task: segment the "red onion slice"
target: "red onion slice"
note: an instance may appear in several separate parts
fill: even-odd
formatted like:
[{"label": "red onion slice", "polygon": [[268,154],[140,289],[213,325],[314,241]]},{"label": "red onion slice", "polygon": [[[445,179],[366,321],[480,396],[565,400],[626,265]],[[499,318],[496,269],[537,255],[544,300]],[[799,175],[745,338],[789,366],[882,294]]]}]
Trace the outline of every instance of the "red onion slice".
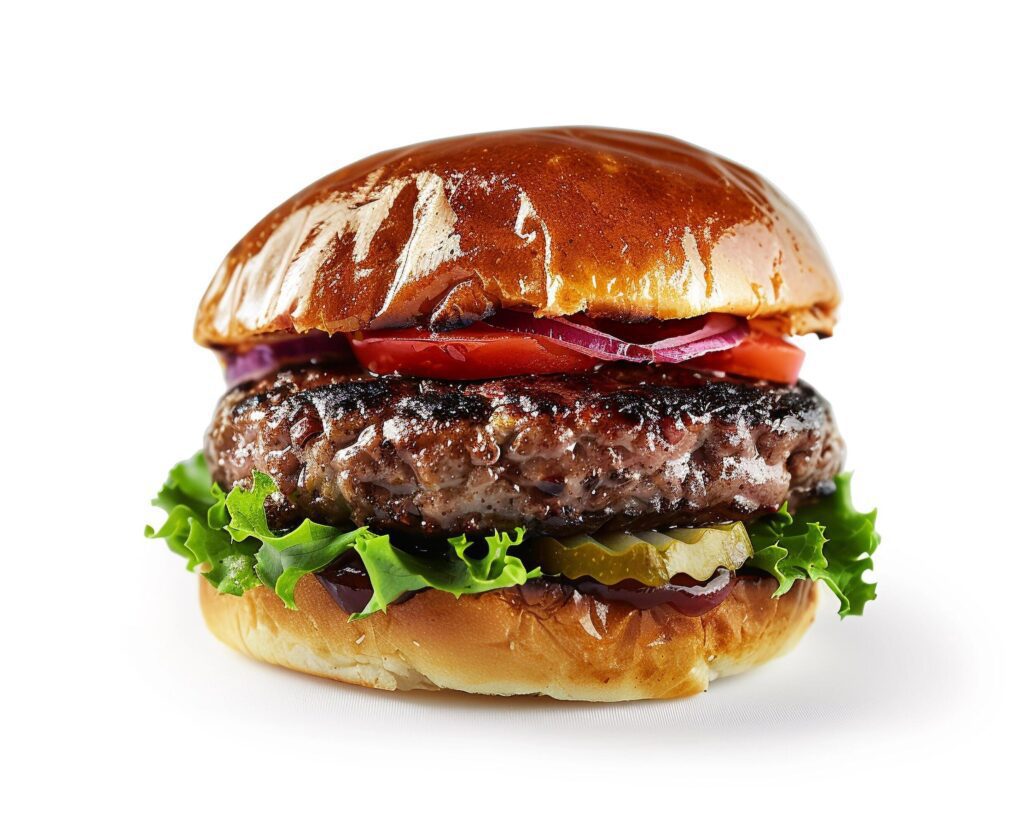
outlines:
[{"label": "red onion slice", "polygon": [[725,589],[729,584],[733,577],[732,573],[727,569],[723,567],[718,569],[716,573],[709,580],[691,585],[676,585],[677,590],[695,597],[702,597],[716,595]]},{"label": "red onion slice", "polygon": [[242,352],[226,351],[220,354],[225,367],[225,378],[229,388],[236,386],[240,383],[257,379],[274,372],[287,364],[304,363],[317,358],[349,358],[351,354],[346,339],[340,336],[333,337],[323,333],[310,332],[301,336],[284,338],[256,345]]},{"label": "red onion slice", "polygon": [[514,332],[541,336],[563,346],[605,361],[677,363],[710,353],[729,349],[738,345],[749,333],[746,322],[737,317],[721,314],[714,314],[694,320],[695,328],[690,332],[657,340],[650,343],[631,342],[590,326],[562,318],[538,318],[526,313],[511,311],[502,311],[487,319],[486,324]]},{"label": "red onion slice", "polygon": [[676,363],[695,358],[708,353],[726,350],[736,346],[749,335],[749,329],[745,321],[732,316],[717,314],[708,317],[703,328],[689,336],[668,338],[651,344],[655,362],[664,363]]},{"label": "red onion slice", "polygon": [[[647,610],[661,605],[668,605],[687,616],[700,616],[712,610],[729,597],[737,581],[736,575],[723,567],[711,578],[703,583],[690,582],[690,577],[682,583],[674,582],[657,587],[647,587],[635,581],[624,581],[609,587],[590,578],[571,580],[562,579],[562,582],[570,584],[583,593],[591,595],[604,601],[625,603],[639,609]],[[683,575],[673,579],[683,580]]]}]

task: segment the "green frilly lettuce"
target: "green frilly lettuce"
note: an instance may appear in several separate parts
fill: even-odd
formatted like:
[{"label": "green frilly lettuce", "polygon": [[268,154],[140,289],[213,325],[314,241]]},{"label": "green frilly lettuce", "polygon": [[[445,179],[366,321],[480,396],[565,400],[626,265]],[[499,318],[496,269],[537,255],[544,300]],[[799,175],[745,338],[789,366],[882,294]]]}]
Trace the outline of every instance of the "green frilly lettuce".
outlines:
[{"label": "green frilly lettuce", "polygon": [[220,592],[239,595],[261,583],[255,572],[256,555],[261,545],[254,541],[235,542],[227,530],[229,519],[226,494],[211,479],[202,455],[198,453],[192,459],[176,464],[153,503],[168,513],[168,517],[158,531],[147,525],[145,533],[147,537],[164,539],[172,551],[186,558],[188,570],[201,572]]},{"label": "green frilly lettuce", "polygon": [[376,534],[365,528],[347,530],[306,520],[290,532],[278,533],[269,529],[263,502],[278,490],[271,476],[255,471],[251,490],[236,487],[226,494],[212,481],[201,453],[175,466],[153,504],[169,514],[159,531],[147,526],[146,537],[165,539],[172,551],[186,558],[188,569],[201,572],[220,592],[237,595],[261,584],[273,589],[288,608],[296,608],[294,593],[300,577],[325,568],[346,550],[355,549],[361,557],[373,587],[373,596],[363,611],[352,615],[355,620],[382,610],[405,593],[432,587],[459,596],[519,585],[541,573],[536,569],[530,571],[508,550],[521,544],[525,531],[497,532],[474,545],[464,536],[450,539],[448,553],[429,558],[412,555],[392,545],[389,536]]},{"label": "green frilly lettuce", "polygon": [[[254,471],[251,490],[235,487],[227,494],[212,480],[201,453],[174,467],[153,503],[168,514],[158,531],[146,526],[146,537],[164,539],[172,551],[186,558],[188,570],[198,571],[222,593],[237,595],[262,584],[275,591],[287,607],[295,609],[295,586],[304,575],[324,569],[341,554],[354,548],[362,559],[374,591],[364,611],[352,615],[354,620],[379,612],[406,593],[433,587],[458,596],[520,585],[541,574],[539,569],[529,570],[510,550],[522,544],[525,531],[497,532],[474,544],[464,535],[449,539],[447,552],[432,556],[415,555],[394,546],[387,534],[377,534],[366,528],[344,529],[306,520],[288,532],[274,532],[268,525],[263,502],[278,490],[271,476]],[[784,506],[779,512],[746,525],[755,552],[745,565],[772,574],[779,583],[775,596],[786,594],[799,579],[822,580],[840,600],[839,615],[862,614],[866,603],[875,598],[875,583],[866,583],[862,575],[873,566],[871,557],[880,540],[875,528],[875,513],[859,513],[852,506],[849,473],[836,477],[837,492],[792,514]]]},{"label": "green frilly lettuce", "polygon": [[875,528],[876,512],[860,513],[853,507],[850,488],[851,474],[845,473],[836,478],[836,492],[791,514],[784,505],[778,513],[758,520],[746,526],[755,552],[746,564],[773,575],[780,582],[775,597],[787,593],[797,579],[821,580],[839,598],[839,616],[862,615],[867,602],[876,598],[876,584],[864,582],[863,573],[873,568],[872,556],[881,540]]}]

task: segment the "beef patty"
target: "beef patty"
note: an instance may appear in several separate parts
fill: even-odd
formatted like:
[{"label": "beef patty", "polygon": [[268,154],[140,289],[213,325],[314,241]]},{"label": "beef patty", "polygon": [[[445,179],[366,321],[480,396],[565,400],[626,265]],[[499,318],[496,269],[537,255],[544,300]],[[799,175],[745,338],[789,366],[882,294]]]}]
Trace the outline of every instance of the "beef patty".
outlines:
[{"label": "beef patty", "polygon": [[379,530],[437,536],[522,525],[534,533],[563,534],[752,519],[833,487],[832,479],[841,467],[844,449],[827,402],[808,385],[785,386],[720,378],[670,367],[610,364],[592,373],[525,376],[466,383],[393,376],[376,377],[346,368],[311,365],[284,371],[228,392],[221,400],[206,438],[206,454],[214,479],[225,488],[247,483],[254,468],[272,475],[282,492],[266,504],[271,526],[284,528],[306,517],[325,523],[353,522]]}]

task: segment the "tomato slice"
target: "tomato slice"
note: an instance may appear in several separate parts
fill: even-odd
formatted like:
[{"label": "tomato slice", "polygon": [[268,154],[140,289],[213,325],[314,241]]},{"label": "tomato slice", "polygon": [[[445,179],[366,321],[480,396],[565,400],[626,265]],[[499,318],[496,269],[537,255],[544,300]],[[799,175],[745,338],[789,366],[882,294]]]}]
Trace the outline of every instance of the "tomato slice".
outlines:
[{"label": "tomato slice", "polygon": [[[489,327],[472,327],[445,333],[434,333],[416,328],[370,331],[350,336],[351,348],[362,367],[377,374],[397,374],[451,380],[479,380],[516,375],[587,371],[601,363],[598,359],[560,345],[546,338]],[[799,348],[771,334],[754,331],[737,346],[729,350],[711,353],[677,364],[660,366],[680,366],[690,369],[722,372],[783,383],[796,383],[805,353]]]},{"label": "tomato slice", "polygon": [[722,351],[709,353],[676,365],[692,369],[718,371],[776,382],[792,384],[797,381],[805,354],[800,348],[778,337],[758,331],[754,331],[736,347]]},{"label": "tomato slice", "polygon": [[589,356],[562,346],[545,338],[491,328],[485,329],[470,328],[444,333],[435,333],[413,328],[367,332],[351,336],[350,341],[356,358],[365,369],[378,374],[392,373],[449,380],[478,380],[516,375],[584,371],[591,369],[600,362]]}]

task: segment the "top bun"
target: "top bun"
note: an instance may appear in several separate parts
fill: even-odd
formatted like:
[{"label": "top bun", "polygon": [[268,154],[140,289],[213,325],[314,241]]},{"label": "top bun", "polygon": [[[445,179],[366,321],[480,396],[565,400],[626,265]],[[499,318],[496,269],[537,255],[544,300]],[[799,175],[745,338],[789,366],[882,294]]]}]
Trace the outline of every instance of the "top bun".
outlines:
[{"label": "top bun", "polygon": [[415,325],[447,330],[484,317],[501,307],[528,310],[538,316],[587,315],[629,321],[686,318],[716,312],[774,320],[782,332],[830,334],[839,298],[837,282],[808,223],[774,187],[749,170],[679,140],[647,133],[595,128],[557,128],[492,133],[441,140],[380,153],[337,171],[295,195],[263,219],[227,255],[202,300],[194,329],[197,342],[216,347],[243,345],[266,333],[332,332]]}]

